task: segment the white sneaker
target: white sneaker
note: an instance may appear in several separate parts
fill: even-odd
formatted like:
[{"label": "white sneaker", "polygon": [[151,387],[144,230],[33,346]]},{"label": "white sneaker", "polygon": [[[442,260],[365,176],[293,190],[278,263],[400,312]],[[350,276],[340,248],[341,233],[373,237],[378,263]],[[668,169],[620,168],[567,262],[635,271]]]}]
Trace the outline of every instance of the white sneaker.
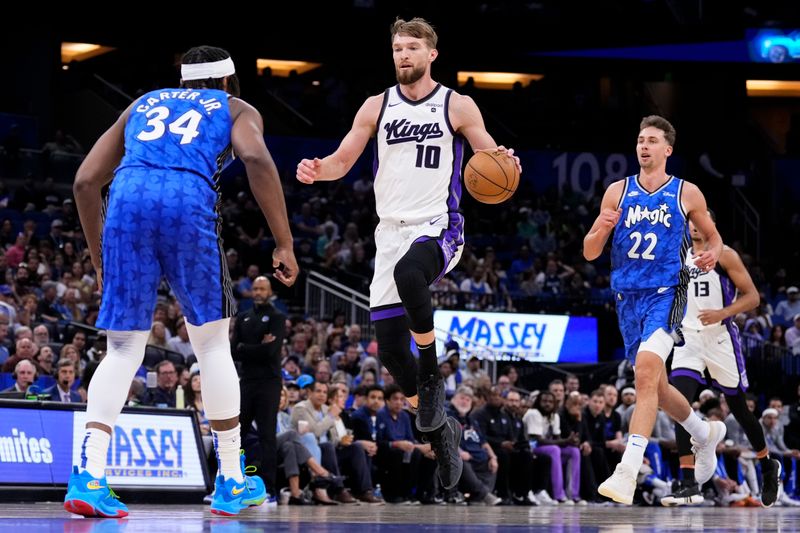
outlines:
[{"label": "white sneaker", "polygon": [[712,478],[718,464],[716,452],[717,445],[724,439],[727,430],[725,424],[720,421],[708,422],[709,426],[709,436],[706,443],[700,444],[693,438],[691,438],[692,450],[695,456],[695,476],[697,483],[701,486]]},{"label": "white sneaker", "polygon": [[494,495],[493,493],[489,492],[482,500],[485,505],[490,506],[495,506],[499,505],[502,501],[502,499]]},{"label": "white sneaker", "polygon": [[800,506],[800,501],[796,500],[792,498],[784,492],[782,492],[782,494],[779,500],[784,506]]},{"label": "white sneaker", "polygon": [[527,497],[528,501],[534,506],[538,506],[541,504],[540,503],[536,497],[532,490],[529,490]]},{"label": "white sneaker", "polygon": [[558,504],[565,506],[575,506],[575,502],[573,500],[567,499],[562,500],[558,501]]},{"label": "white sneaker", "polygon": [[622,504],[631,505],[636,488],[636,482],[637,472],[634,472],[632,468],[623,463],[619,463],[611,477],[610,477],[599,486],[598,493],[615,501]]},{"label": "white sneaker", "polygon": [[582,499],[577,499],[579,500],[574,500],[575,505],[580,506],[586,506],[588,505],[587,501]]},{"label": "white sneaker", "polygon": [[535,494],[536,499],[540,505],[549,506],[554,506],[559,504],[551,498],[547,491],[544,489]]}]

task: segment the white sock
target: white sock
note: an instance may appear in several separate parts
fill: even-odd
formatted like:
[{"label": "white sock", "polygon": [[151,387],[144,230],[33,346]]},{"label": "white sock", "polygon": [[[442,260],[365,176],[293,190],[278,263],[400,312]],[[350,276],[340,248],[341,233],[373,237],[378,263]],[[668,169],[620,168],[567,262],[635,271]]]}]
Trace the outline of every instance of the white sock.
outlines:
[{"label": "white sock", "polygon": [[111,437],[109,433],[97,428],[87,428],[81,450],[81,462],[80,467],[82,471],[88,471],[93,478],[99,479],[105,477],[105,471],[108,449]]},{"label": "white sock", "polygon": [[709,437],[710,427],[708,423],[700,418],[693,410],[686,420],[680,421],[681,426],[700,444],[703,444],[707,442]]},{"label": "white sock", "polygon": [[218,431],[212,430],[212,433],[217,456],[219,472],[225,478],[232,478],[238,483],[243,483],[244,479],[241,467],[240,460],[241,439],[240,434],[240,425],[237,424],[235,428],[223,431]]},{"label": "white sock", "polygon": [[630,434],[628,440],[621,462],[633,469],[635,475],[637,475],[643,462],[643,457],[645,449],[648,444],[648,439],[638,434]]}]

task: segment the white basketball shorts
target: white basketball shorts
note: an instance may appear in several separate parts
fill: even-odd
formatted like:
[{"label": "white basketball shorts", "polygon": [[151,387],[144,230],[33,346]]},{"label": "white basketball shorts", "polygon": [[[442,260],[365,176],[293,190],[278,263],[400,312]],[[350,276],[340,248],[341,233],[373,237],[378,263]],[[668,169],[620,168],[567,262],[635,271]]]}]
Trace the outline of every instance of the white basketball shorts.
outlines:
[{"label": "white basketball shorts", "polygon": [[464,242],[463,235],[464,221],[462,215],[456,212],[443,214],[428,220],[412,224],[401,222],[380,222],[375,231],[376,256],[373,279],[370,288],[370,308],[372,321],[401,316],[404,312],[394,278],[394,269],[398,262],[408,251],[413,243],[429,240],[435,240],[442,250],[445,265],[443,271],[439,274],[439,278],[454,268],[460,259]]},{"label": "white basketball shorts", "polygon": [[738,391],[744,392],[749,387],[738,328],[732,323],[709,327],[702,330],[682,328],[686,344],[674,348],[671,376],[689,376],[705,384],[703,373],[707,367],[714,386],[726,393],[734,394]]}]

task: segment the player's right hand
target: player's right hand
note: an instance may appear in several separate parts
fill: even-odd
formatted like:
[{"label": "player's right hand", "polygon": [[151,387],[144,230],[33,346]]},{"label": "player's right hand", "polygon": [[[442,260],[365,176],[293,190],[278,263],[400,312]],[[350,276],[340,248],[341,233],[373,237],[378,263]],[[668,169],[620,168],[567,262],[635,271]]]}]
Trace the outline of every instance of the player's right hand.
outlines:
[{"label": "player's right hand", "polygon": [[311,159],[313,160],[306,159],[302,159],[300,163],[298,163],[296,175],[297,180],[306,184],[312,184],[320,177],[322,161],[318,158]]},{"label": "player's right hand", "polygon": [[618,222],[622,212],[621,207],[615,210],[608,208],[602,210],[598,218],[598,222],[601,227],[609,231],[611,231],[615,227]]},{"label": "player's right hand", "polygon": [[274,276],[286,286],[291,287],[297,279],[299,268],[295,257],[292,248],[276,248],[273,253],[272,258],[273,258]]}]

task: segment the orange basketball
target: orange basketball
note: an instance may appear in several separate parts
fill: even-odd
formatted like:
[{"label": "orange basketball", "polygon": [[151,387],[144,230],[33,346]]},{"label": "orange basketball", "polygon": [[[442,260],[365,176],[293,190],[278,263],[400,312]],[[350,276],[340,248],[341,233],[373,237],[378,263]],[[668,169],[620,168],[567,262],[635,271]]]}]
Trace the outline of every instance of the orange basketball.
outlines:
[{"label": "orange basketball", "polygon": [[512,157],[498,151],[479,151],[474,154],[467,163],[464,175],[464,182],[469,193],[478,201],[488,204],[497,204],[503,202],[511,197],[518,187],[520,175]]}]

